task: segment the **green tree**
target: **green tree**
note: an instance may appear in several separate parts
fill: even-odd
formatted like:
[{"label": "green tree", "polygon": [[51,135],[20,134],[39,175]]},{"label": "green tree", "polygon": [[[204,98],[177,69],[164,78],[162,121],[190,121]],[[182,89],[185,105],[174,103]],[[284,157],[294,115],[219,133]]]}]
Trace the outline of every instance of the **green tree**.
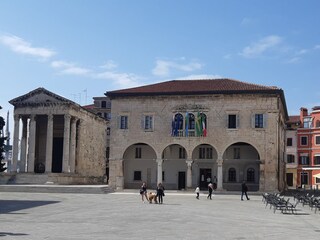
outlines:
[{"label": "green tree", "polygon": [[[2,172],[6,170],[7,168],[3,166],[6,164],[1,161],[4,159],[4,146],[6,138],[7,137],[3,137],[3,129],[5,125],[5,123],[4,118],[0,116],[0,172]],[[1,109],[2,109],[1,105],[0,108]]]}]

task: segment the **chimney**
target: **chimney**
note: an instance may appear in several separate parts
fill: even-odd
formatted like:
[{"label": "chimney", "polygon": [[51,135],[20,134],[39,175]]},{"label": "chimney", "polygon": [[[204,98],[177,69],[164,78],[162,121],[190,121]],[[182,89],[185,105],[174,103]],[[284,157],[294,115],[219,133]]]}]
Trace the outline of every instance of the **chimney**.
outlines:
[{"label": "chimney", "polygon": [[305,116],[308,116],[308,109],[303,107],[301,107],[300,110],[300,121],[302,125],[304,121],[303,120]]}]

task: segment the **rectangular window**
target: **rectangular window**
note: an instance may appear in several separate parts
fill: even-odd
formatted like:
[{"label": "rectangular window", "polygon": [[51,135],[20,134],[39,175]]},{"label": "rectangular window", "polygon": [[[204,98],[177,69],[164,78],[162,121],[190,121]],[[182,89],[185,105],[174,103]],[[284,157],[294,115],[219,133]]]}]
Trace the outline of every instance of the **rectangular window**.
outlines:
[{"label": "rectangular window", "polygon": [[316,165],[320,165],[320,156],[314,156],[314,164]]},{"label": "rectangular window", "polygon": [[288,154],[287,157],[287,163],[294,163],[295,162],[294,157],[294,155],[290,154]]},{"label": "rectangular window", "polygon": [[142,151],[141,147],[136,147],[135,150],[135,158],[139,159],[142,158]]},{"label": "rectangular window", "polygon": [[165,179],[165,173],[166,172],[162,171],[162,180],[164,183]]},{"label": "rectangular window", "polygon": [[309,156],[300,156],[299,163],[302,165],[309,165]]},{"label": "rectangular window", "polygon": [[264,126],[264,120],[263,116],[265,115],[261,114],[255,114],[255,128],[263,128]]},{"label": "rectangular window", "polygon": [[206,159],[212,159],[212,150],[213,152],[212,148],[206,148]]},{"label": "rectangular window", "polygon": [[179,150],[179,159],[185,159],[186,157],[186,152],[184,148],[180,147]]},{"label": "rectangular window", "polygon": [[205,148],[201,148],[200,146],[199,151],[199,159],[205,159]]},{"label": "rectangular window", "polygon": [[287,138],[287,146],[292,146],[292,138]]},{"label": "rectangular window", "polygon": [[107,127],[107,134],[109,137],[110,133],[110,127]]},{"label": "rectangular window", "polygon": [[303,124],[304,128],[311,128],[312,122],[312,118],[310,117],[305,117],[303,121]]},{"label": "rectangular window", "polygon": [[308,137],[306,136],[302,136],[300,139],[300,143],[302,146],[306,146],[308,143]]},{"label": "rectangular window", "polygon": [[315,143],[316,145],[320,145],[320,136],[315,136]]},{"label": "rectangular window", "polygon": [[134,181],[141,181],[141,171],[134,171]]},{"label": "rectangular window", "polygon": [[147,130],[153,130],[153,116],[147,115],[148,116],[144,116],[144,129]]},{"label": "rectangular window", "polygon": [[302,172],[301,175],[301,184],[306,185],[308,185],[308,173],[304,172]]},{"label": "rectangular window", "polygon": [[120,129],[128,129],[128,116],[120,116]]},{"label": "rectangular window", "polygon": [[236,129],[237,127],[237,115],[233,114],[229,114],[228,117],[228,128],[231,129]]},{"label": "rectangular window", "polygon": [[320,182],[320,178],[316,178],[316,184],[319,184]]},{"label": "rectangular window", "polygon": [[233,153],[234,156],[234,159],[240,159],[240,148],[234,148],[233,151],[234,155]]}]

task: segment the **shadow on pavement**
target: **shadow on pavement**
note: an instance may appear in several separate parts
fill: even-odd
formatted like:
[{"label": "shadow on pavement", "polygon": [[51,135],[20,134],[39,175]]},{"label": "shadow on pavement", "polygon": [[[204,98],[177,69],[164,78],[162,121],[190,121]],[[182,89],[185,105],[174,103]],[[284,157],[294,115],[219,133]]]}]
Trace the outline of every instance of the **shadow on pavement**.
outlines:
[{"label": "shadow on pavement", "polygon": [[20,233],[16,233],[4,232],[0,232],[0,237],[9,236],[25,236],[29,234]]},{"label": "shadow on pavement", "polygon": [[[16,214],[22,214],[20,213],[11,213],[13,212],[25,209],[37,207],[50,204],[59,203],[59,201],[43,201],[23,200],[0,200],[0,214],[11,214],[9,213]],[[0,234],[4,234],[2,233],[0,232]]]}]

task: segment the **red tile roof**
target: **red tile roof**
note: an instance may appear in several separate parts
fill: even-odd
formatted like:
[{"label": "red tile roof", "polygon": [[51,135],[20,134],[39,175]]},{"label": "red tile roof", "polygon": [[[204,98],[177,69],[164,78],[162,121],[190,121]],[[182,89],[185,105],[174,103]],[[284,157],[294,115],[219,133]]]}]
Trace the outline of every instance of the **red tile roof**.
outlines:
[{"label": "red tile roof", "polygon": [[288,124],[293,123],[300,123],[300,116],[298,115],[292,115],[294,116],[289,116],[289,120],[287,122]]},{"label": "red tile roof", "polygon": [[121,96],[130,96],[153,95],[181,95],[185,94],[189,95],[223,93],[259,92],[272,92],[282,90],[276,87],[272,86],[265,86],[256,84],[248,83],[236,80],[226,79],[208,79],[206,80],[175,80],[169,81],[138,87],[118,90],[107,92],[106,95],[110,97]]}]

